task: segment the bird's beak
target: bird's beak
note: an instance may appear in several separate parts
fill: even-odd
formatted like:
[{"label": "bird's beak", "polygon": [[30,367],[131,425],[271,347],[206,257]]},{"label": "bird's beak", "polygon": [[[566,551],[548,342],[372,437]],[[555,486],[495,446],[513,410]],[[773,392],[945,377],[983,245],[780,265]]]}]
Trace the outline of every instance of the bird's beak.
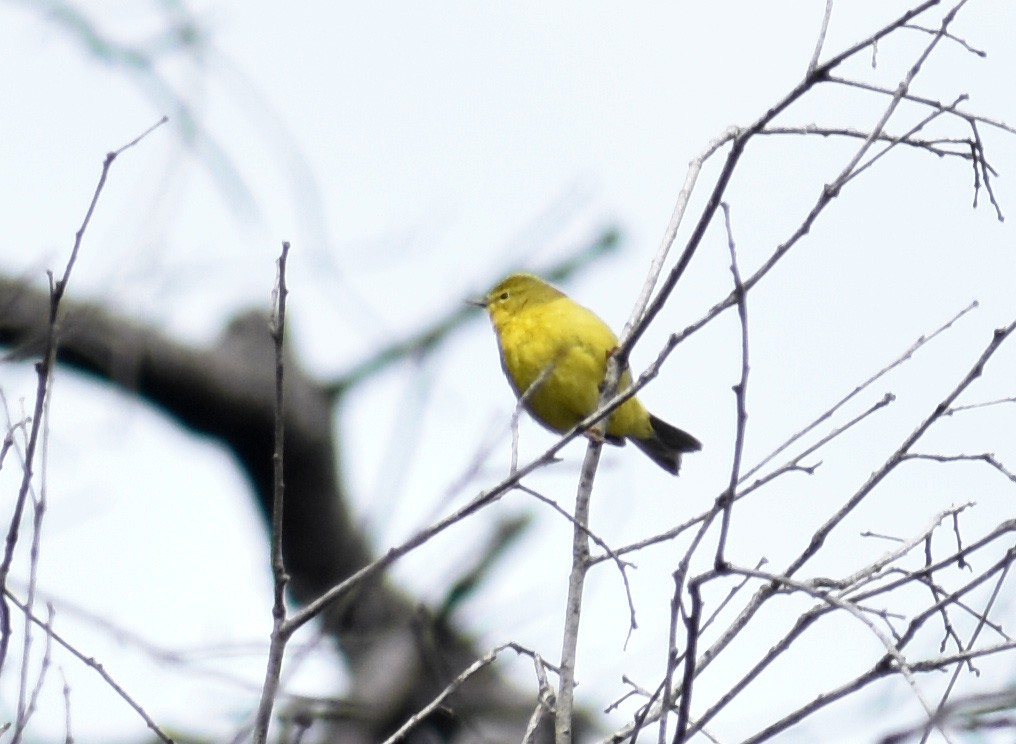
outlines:
[{"label": "bird's beak", "polygon": [[481,297],[479,298],[469,298],[464,301],[468,304],[477,307],[486,308],[488,303],[488,302],[486,297]]}]

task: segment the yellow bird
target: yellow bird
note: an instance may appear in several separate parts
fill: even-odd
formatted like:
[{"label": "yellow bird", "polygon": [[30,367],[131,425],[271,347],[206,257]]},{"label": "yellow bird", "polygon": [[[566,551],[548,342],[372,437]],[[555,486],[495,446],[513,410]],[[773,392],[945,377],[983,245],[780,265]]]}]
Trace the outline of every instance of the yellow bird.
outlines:
[{"label": "yellow bird", "polygon": [[[618,338],[599,317],[538,277],[518,272],[504,279],[481,299],[473,302],[487,310],[499,344],[502,367],[517,396],[523,399],[526,409],[544,426],[559,433],[567,431],[596,410],[600,387],[605,377],[608,358],[618,345]],[[623,445],[628,438],[663,469],[677,475],[682,453],[700,450],[702,445],[695,437],[651,415],[636,397],[632,397],[615,410],[607,422],[605,440],[612,444]],[[625,369],[619,382],[619,392],[629,388],[632,382],[629,370]]]}]

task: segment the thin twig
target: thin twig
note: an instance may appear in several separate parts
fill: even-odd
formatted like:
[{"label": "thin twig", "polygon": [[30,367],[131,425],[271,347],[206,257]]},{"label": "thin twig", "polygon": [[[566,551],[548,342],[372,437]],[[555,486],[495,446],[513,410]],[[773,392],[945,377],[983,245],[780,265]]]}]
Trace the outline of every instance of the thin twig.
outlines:
[{"label": "thin twig", "polygon": [[[615,564],[622,579],[629,610],[629,628],[625,643],[630,639],[631,635],[638,627],[634,602],[628,577],[627,570],[632,564],[622,560],[618,554],[600,537],[590,529],[588,525],[582,526],[575,520],[574,516],[550,498],[528,487],[520,485],[519,490],[527,493],[550,507],[557,513],[568,521],[573,528],[583,529],[591,540],[603,549],[605,558],[611,559]],[[589,560],[589,565],[593,566],[593,561]]]},{"label": "thin twig", "polygon": [[60,646],[66,650],[82,663],[97,673],[109,687],[139,715],[151,731],[165,744],[174,744],[174,740],[160,728],[141,705],[131,697],[123,687],[117,683],[101,664],[92,657],[80,651],[60,634],[48,627],[45,621],[28,612],[28,607],[7,589],[4,589],[4,597],[23,613],[27,619],[46,632],[47,636]]},{"label": "thin twig", "polygon": [[[682,579],[675,571],[674,580],[674,589],[671,596],[670,605],[670,614],[668,632],[668,644],[667,663],[662,686],[654,693],[654,697],[662,692],[663,700],[670,700],[673,696],[673,682],[680,659],[678,654],[677,641],[678,626],[682,608],[681,603],[684,588]],[[667,744],[667,723],[669,718],[665,715],[661,715],[659,723],[659,727],[657,740],[659,744]],[[686,730],[687,723],[682,730],[682,724],[679,718],[678,725],[678,731]],[[638,733],[637,729],[632,735],[633,741]]]},{"label": "thin twig", "polygon": [[155,129],[166,122],[168,118],[164,117],[137,137],[118,149],[107,153],[101,169],[99,178],[83,219],[76,233],[70,253],[61,278],[54,282],[52,271],[48,273],[50,280],[50,299],[48,324],[44,348],[41,359],[36,365],[37,384],[34,408],[28,441],[26,445],[22,479],[6,538],[4,555],[0,565],[0,672],[6,659],[11,632],[10,612],[5,600],[8,578],[18,540],[22,518],[34,472],[35,453],[44,419],[43,415],[57,351],[59,336],[58,320],[60,303],[74,267],[86,232],[106,183],[112,164],[119,155],[137,144]]},{"label": "thin twig", "polygon": [[[590,567],[588,529],[592,488],[601,453],[606,422],[601,418],[593,427],[580,475],[576,496],[572,548],[572,564],[569,577],[564,619],[564,625],[555,721],[555,744],[571,744],[573,735],[575,670],[585,577]],[[608,366],[607,378],[600,396],[601,402],[611,396],[617,385],[620,367],[616,358],[612,358]]]},{"label": "thin twig", "polygon": [[[1005,566],[999,573],[995,586],[988,599],[984,610],[979,621],[971,633],[970,639],[965,645],[964,650],[969,652],[975,649],[974,645],[981,632],[987,624],[987,618],[993,605],[997,600],[1002,586],[1009,574],[1009,566]],[[956,665],[946,687],[942,693],[937,707],[921,739],[921,744],[925,743],[932,728],[931,723],[939,724],[944,718],[950,696],[954,690],[962,669],[961,665]]]},{"label": "thin twig", "polygon": [[539,730],[539,725],[549,715],[553,715],[556,708],[556,696],[547,676],[547,669],[558,670],[543,659],[540,655],[533,652],[534,669],[538,682],[538,701],[531,716],[520,744],[535,744]]},{"label": "thin twig", "polygon": [[[979,159],[979,155],[971,150],[975,143],[972,138],[948,137],[940,137],[932,139],[915,138],[910,134],[896,135],[881,131],[876,138],[876,142],[901,145],[924,151],[939,157],[950,157],[973,162]],[[796,126],[770,126],[758,134],[765,136],[801,136],[838,137],[865,140],[871,133],[856,128],[810,124]],[[991,173],[997,175],[992,167],[987,166]],[[956,114],[956,110],[949,110],[949,114]]]},{"label": "thin twig", "polygon": [[407,734],[423,720],[441,706],[443,702],[473,676],[494,662],[500,653],[508,649],[513,650],[518,654],[531,656],[537,663],[538,674],[549,666],[534,652],[513,642],[507,642],[496,647],[472,663],[452,680],[433,700],[414,714],[397,730],[382,743],[385,744],[395,744],[405,738]]},{"label": "thin twig", "polygon": [[826,4],[818,33],[814,50],[806,71],[806,77],[813,74],[817,70],[825,40],[830,24],[834,0],[826,0]]},{"label": "thin twig", "polygon": [[[702,612],[701,581],[693,580],[687,583],[691,607],[685,620],[686,630],[686,648],[684,658],[684,670],[678,707],[678,720],[674,738],[674,743],[686,741],[692,724],[690,712],[693,686],[697,671],[698,645],[700,638]],[[669,698],[664,698],[665,705]],[[695,727],[701,724],[696,721]]]},{"label": "thin twig", "polygon": [[[51,634],[54,616],[54,610],[52,604],[47,604],[47,619],[44,627],[45,633],[45,647],[38,674],[26,704],[22,709],[20,699],[18,714],[11,744],[18,744],[22,739],[22,735],[26,729],[29,721],[37,709],[39,697],[42,691],[51,663],[52,636]],[[27,673],[23,670],[21,683],[22,689],[27,689]],[[27,664],[28,655],[26,652],[24,664]],[[32,626],[31,622],[26,622],[25,626]],[[26,644],[29,637],[26,632]],[[26,600],[26,608],[30,606]]]},{"label": "thin twig", "polygon": [[64,707],[64,716],[65,744],[73,744],[74,739],[72,735],[70,695],[71,691],[69,684],[62,670],[61,675],[63,683],[62,688]]},{"label": "thin twig", "polygon": [[253,740],[256,744],[265,744],[280,680],[283,658],[288,637],[284,632],[286,620],[285,591],[289,578],[285,569],[283,553],[284,465],[285,416],[284,395],[285,321],[288,290],[286,284],[286,270],[290,244],[284,241],[278,261],[277,282],[273,293],[274,311],[271,327],[275,356],[275,422],[273,464],[274,474],[273,506],[272,511],[271,560],[273,577],[274,599],[272,612],[273,624],[265,679],[254,725]]},{"label": "thin twig", "polygon": [[736,248],[730,218],[730,207],[724,201],[721,206],[723,212],[730,258],[730,270],[732,275],[737,303],[740,333],[740,379],[733,389],[735,396],[735,435],[732,456],[730,477],[727,489],[721,500],[722,516],[714,561],[715,569],[720,570],[725,562],[725,551],[735,494],[740,477],[747,423],[747,387],[750,368],[749,361],[749,344],[747,299],[738,265]]},{"label": "thin twig", "polygon": [[997,471],[1010,481],[1016,484],[1016,474],[999,461],[993,453],[984,453],[973,455],[948,455],[924,453],[908,453],[904,458],[910,460],[927,460],[941,463],[962,462],[984,462]]},{"label": "thin twig", "polygon": [[1016,397],[1007,397],[1009,398],[996,399],[989,401],[951,407],[949,411],[944,415],[950,416],[958,412],[993,406],[1009,403],[1016,403]]}]

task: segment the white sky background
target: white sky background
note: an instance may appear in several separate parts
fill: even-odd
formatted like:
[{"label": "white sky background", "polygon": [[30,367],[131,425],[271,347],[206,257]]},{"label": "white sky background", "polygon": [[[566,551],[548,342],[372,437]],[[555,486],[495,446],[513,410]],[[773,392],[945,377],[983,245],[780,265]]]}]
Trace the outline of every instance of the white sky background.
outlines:
[{"label": "white sky background", "polygon": [[[568,291],[619,329],[630,312],[691,160],[728,125],[749,123],[799,81],[811,56],[822,3],[656,3],[625,10],[608,3],[285,4],[219,1],[192,8],[209,37],[198,67],[187,53],[168,54],[159,67],[235,165],[250,202],[225,191],[222,177],[166,127],[116,161],[71,281],[70,296],[95,299],[196,343],[212,343],[233,314],[252,305],[267,308],[281,240],[290,240],[290,321],[298,356],[323,377],[337,376],[383,344],[426,325],[512,264],[539,269],[615,221],[624,231],[623,249],[580,275]],[[849,187],[786,262],[752,295],[748,465],[976,298],[981,308],[852,408],[852,416],[890,390],[900,397],[889,413],[842,439],[813,478],[794,477],[734,514],[731,560],[751,566],[763,555],[777,568],[961,378],[996,328],[1013,320],[1016,139],[981,128],[1007,223],[997,222],[989,205],[973,211],[970,166],[902,151]],[[132,401],[64,371],[58,374],[52,405],[46,524],[40,586],[57,604],[57,627],[99,661],[161,722],[197,733],[229,733],[254,706],[271,617],[267,549],[242,481],[218,445],[193,437]],[[34,276],[62,267],[106,154],[168,112],[138,78],[96,60],[68,32],[25,3],[0,5],[0,193],[4,230],[0,270]],[[480,477],[448,502],[446,496],[482,440],[504,430],[513,405],[488,326],[478,319],[422,365],[402,365],[359,389],[337,418],[351,493],[380,550],[507,472],[510,442],[501,435]],[[696,434],[706,445],[674,481],[631,448],[605,452],[593,506],[593,528],[613,546],[630,542],[707,508],[728,479],[738,364],[737,322],[732,313],[679,348],[643,397],[654,413]],[[455,568],[485,537],[495,516],[532,512],[537,524],[457,617],[487,647],[512,639],[557,659],[570,545],[568,525],[522,495],[511,495],[476,522],[459,527],[399,565],[394,575],[422,600],[439,601]],[[639,555],[632,583],[640,627],[624,650],[628,610],[616,571],[603,565],[592,575],[579,653],[579,701],[601,708],[624,692],[622,673],[651,688],[662,670],[672,571],[684,546],[666,545]],[[753,143],[729,193],[742,271],[752,270],[799,222],[855,145],[777,138]],[[976,500],[970,528],[1000,521],[1013,502],[1000,477],[975,467],[913,467],[921,477],[852,515],[814,575],[843,573],[887,547],[853,537],[864,528],[909,536],[950,503]],[[982,60],[949,43],[919,77],[916,92],[945,100],[969,92],[967,108],[1012,123],[1015,7],[1005,0],[972,0],[953,31],[990,55]],[[752,692],[716,733],[733,741],[793,702],[810,699],[831,667],[859,671],[879,649],[853,628],[834,649],[818,649]],[[725,235],[715,225],[672,301],[632,356],[636,370],[651,362],[667,334],[696,320],[731,289]],[[139,740],[144,724],[79,665],[63,657],[77,741]],[[920,712],[911,692],[886,687],[809,725],[836,725],[848,741],[915,720]],[[993,450],[1013,468],[1012,410],[997,408],[944,424],[928,441],[943,452]],[[854,91],[831,88],[793,110],[782,123],[871,126],[885,103]],[[80,7],[101,30],[122,42],[145,45],[165,28],[157,4],[91,2]],[[835,51],[875,30],[907,4],[867,1],[837,4],[826,48]],[[78,606],[169,650],[196,653],[202,667],[243,676],[246,686],[223,682],[151,658],[76,612]],[[894,85],[924,37],[914,31],[911,46],[884,44],[874,74],[864,59],[846,69]],[[530,483],[569,506],[583,449],[572,443],[562,462]],[[1016,351],[1001,351],[968,402],[1011,396]],[[11,409],[30,408],[35,382],[29,365],[3,365],[0,382]],[[41,741],[63,737],[60,687],[54,676],[34,731]],[[541,454],[551,437],[529,423],[522,430],[522,456]],[[0,721],[11,718],[15,677],[0,682]],[[18,473],[8,465],[0,475],[0,504],[12,502]],[[298,690],[329,695],[338,683],[313,686],[326,672],[308,672]],[[701,680],[703,696],[729,682],[722,667]],[[986,663],[979,690],[1013,679]],[[510,663],[522,685],[532,683],[528,664]],[[803,727],[784,740],[814,741],[815,729]]]}]

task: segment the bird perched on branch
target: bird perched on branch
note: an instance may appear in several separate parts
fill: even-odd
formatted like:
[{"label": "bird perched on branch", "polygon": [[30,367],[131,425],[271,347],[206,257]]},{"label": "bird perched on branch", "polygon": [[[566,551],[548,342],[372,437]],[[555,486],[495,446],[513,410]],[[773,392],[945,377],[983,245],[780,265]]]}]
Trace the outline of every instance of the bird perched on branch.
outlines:
[{"label": "bird perched on branch", "polygon": [[[596,410],[609,356],[618,348],[618,338],[599,317],[538,277],[518,272],[507,277],[474,304],[486,308],[497,337],[503,369],[512,387],[526,409],[544,426],[559,433],[569,430]],[[683,453],[700,450],[702,445],[696,438],[650,414],[636,397],[630,397],[611,414],[606,425],[605,438],[610,444],[623,445],[628,439],[667,472],[677,475]],[[633,384],[628,368],[622,371],[618,386],[619,393]]]}]

